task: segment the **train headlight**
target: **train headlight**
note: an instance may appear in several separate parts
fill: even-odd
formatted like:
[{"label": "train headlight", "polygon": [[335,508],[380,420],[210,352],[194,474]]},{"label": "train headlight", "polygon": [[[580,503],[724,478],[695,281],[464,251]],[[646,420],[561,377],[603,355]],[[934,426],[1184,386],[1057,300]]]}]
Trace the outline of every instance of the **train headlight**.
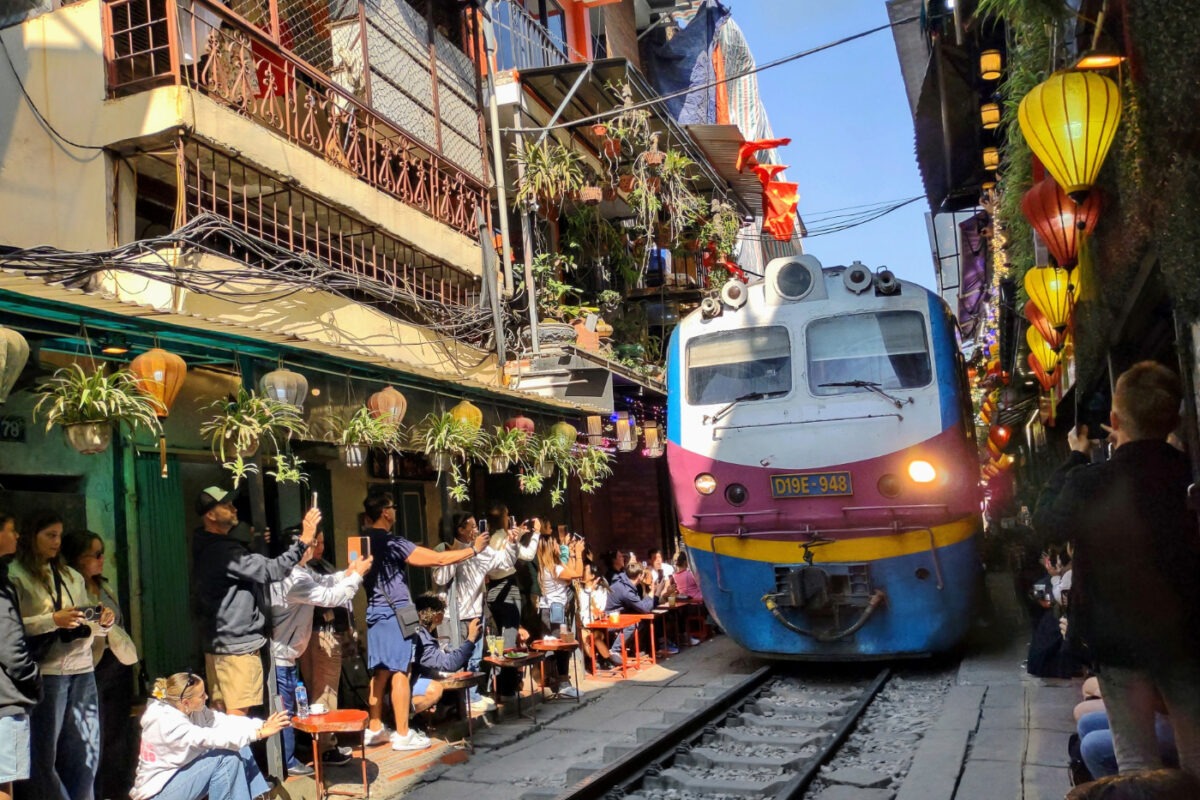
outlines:
[{"label": "train headlight", "polygon": [[908,464],[908,473],[910,478],[917,483],[931,483],[936,479],[937,473],[933,465],[926,461],[920,460],[914,460]]},{"label": "train headlight", "polygon": [[745,486],[734,482],[727,487],[724,494],[727,501],[732,505],[739,506],[744,504],[748,498],[748,492]]},{"label": "train headlight", "polygon": [[717,489],[717,481],[711,474],[705,473],[698,474],[694,481],[694,485],[698,493],[702,495],[710,495]]}]

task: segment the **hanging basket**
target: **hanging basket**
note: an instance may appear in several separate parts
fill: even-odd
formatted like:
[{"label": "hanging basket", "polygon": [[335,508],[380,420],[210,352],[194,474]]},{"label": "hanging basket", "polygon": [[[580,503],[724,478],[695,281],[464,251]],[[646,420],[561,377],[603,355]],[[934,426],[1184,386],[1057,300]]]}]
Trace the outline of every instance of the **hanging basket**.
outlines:
[{"label": "hanging basket", "polygon": [[587,205],[598,205],[603,199],[604,191],[602,187],[596,186],[584,186],[579,190],[580,201]]},{"label": "hanging basket", "polygon": [[339,456],[343,464],[348,467],[353,468],[361,467],[365,463],[368,449],[364,445],[358,444],[339,445]]},{"label": "hanging basket", "polygon": [[636,184],[636,179],[634,175],[630,173],[622,173],[618,179],[618,187],[621,192],[626,194],[632,191]]},{"label": "hanging basket", "polygon": [[649,150],[644,152],[643,157],[644,162],[649,166],[655,167],[659,166],[664,162],[666,153],[659,150]]},{"label": "hanging basket", "polygon": [[112,434],[112,424],[105,422],[98,422],[94,423],[80,423],[63,426],[64,436],[70,445],[82,454],[88,455],[98,454],[107,450],[111,442]]},{"label": "hanging basket", "polygon": [[542,477],[547,479],[553,476],[555,465],[549,461],[542,461],[537,464],[537,471]]},{"label": "hanging basket", "polygon": [[608,133],[609,127],[607,124],[601,123],[596,123],[592,125],[592,133],[598,137],[606,137]]},{"label": "hanging basket", "polygon": [[258,452],[260,443],[258,438],[251,438],[245,448],[238,450],[237,455],[244,459],[253,457]]},{"label": "hanging basket", "polygon": [[604,140],[603,150],[606,156],[611,159],[620,159],[622,148],[622,143],[620,139],[610,137]]},{"label": "hanging basket", "polygon": [[497,455],[493,455],[488,460],[489,473],[494,474],[501,474],[507,472],[510,465],[510,460],[507,456]]},{"label": "hanging basket", "polygon": [[452,453],[445,451],[434,451],[427,456],[431,467],[439,472],[446,472],[451,470],[453,462]]}]

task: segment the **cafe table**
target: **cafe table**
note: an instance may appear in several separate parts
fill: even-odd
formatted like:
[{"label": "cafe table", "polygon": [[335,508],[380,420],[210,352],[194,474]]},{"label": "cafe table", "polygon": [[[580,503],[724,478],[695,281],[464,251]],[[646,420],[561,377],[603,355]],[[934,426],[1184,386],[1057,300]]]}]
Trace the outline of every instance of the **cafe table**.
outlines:
[{"label": "cafe table", "polygon": [[470,690],[479,684],[486,676],[482,673],[464,670],[436,679],[445,691],[457,692],[460,711],[466,723],[466,738],[461,742],[468,751],[473,751],[473,722],[469,697]]},{"label": "cafe table", "polygon": [[[529,646],[531,650],[542,653],[548,658],[551,653],[568,652],[572,654],[571,665],[574,676],[573,684],[576,691],[576,703],[581,702],[581,689],[578,674],[578,666],[574,657],[574,651],[578,649],[579,645],[575,640],[569,641],[555,639],[551,640],[544,639],[531,642]],[[545,682],[545,658],[543,658],[541,666],[541,682],[544,695]],[[569,682],[572,676],[567,676]]]},{"label": "cafe table", "polygon": [[[354,709],[337,709],[321,714],[310,714],[305,717],[293,716],[291,723],[292,728],[312,735],[315,743],[318,734],[343,733],[353,733],[364,734],[368,723],[368,712]],[[369,797],[369,783],[364,738],[359,737],[359,741],[363,791],[359,793],[327,789],[324,781],[322,760],[318,753],[313,761],[314,776],[317,800],[323,800],[330,795],[336,795],[360,798]]]},{"label": "cafe table", "polygon": [[[516,669],[518,673],[518,684],[516,693],[517,717],[524,717],[533,722],[537,721],[533,712],[526,714],[521,710],[521,685],[524,681],[522,673],[528,678],[531,696],[534,690],[534,684],[531,669],[533,665],[542,661],[545,657],[545,653],[533,651],[522,651],[522,655],[515,658],[510,658],[506,656],[487,656],[481,661],[495,667]],[[493,672],[493,691],[498,695],[497,673]]]},{"label": "cafe table", "polygon": [[[613,631],[620,631],[631,626],[634,626],[635,644],[634,652],[637,653],[640,649],[640,634],[635,620],[631,615],[619,614],[614,621],[611,615],[606,615],[586,624],[585,628],[594,632],[604,632],[604,636]],[[620,637],[621,657],[622,662],[620,666],[622,678],[627,678],[630,665],[625,646],[625,637]],[[590,656],[593,668],[593,675],[598,675],[594,636],[590,648]]]}]

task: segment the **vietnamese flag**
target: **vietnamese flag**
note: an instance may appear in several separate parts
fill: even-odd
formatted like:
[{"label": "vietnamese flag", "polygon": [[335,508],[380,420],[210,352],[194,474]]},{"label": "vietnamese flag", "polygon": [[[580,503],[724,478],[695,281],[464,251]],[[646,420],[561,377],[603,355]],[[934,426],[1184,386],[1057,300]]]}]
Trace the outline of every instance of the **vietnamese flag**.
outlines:
[{"label": "vietnamese flag", "polygon": [[756,164],[751,165],[752,170],[765,188],[775,177],[778,174],[786,169],[788,165],[772,164]]},{"label": "vietnamese flag", "polygon": [[783,241],[790,239],[794,230],[795,214],[798,204],[798,184],[791,182],[771,181],[764,187],[763,194],[764,222],[763,227],[771,233],[776,240]]},{"label": "vietnamese flag", "polygon": [[760,150],[769,149],[790,144],[791,138],[781,138],[777,139],[752,140],[743,142],[739,147],[736,163],[737,172],[741,172],[746,164],[753,161],[753,155]]}]

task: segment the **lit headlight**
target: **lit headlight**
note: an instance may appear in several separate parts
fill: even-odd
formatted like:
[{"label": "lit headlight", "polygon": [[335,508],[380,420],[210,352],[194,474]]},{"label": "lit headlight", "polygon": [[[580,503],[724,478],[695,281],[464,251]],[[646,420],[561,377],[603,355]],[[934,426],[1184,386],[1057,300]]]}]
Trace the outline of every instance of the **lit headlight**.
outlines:
[{"label": "lit headlight", "polygon": [[908,464],[908,473],[910,478],[917,483],[929,483],[934,481],[937,477],[937,473],[933,465],[926,461],[920,460],[914,460]]},{"label": "lit headlight", "polygon": [[694,485],[698,493],[705,495],[710,495],[717,489],[717,481],[711,474],[705,473],[701,473],[694,479]]}]

